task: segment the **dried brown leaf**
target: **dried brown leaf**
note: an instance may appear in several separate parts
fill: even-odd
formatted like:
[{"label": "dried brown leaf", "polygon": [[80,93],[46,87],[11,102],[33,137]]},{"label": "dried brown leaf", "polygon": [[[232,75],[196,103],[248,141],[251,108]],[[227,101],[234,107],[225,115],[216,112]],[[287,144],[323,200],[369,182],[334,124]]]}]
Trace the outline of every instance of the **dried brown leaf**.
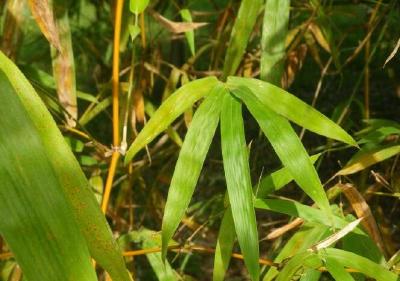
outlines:
[{"label": "dried brown leaf", "polygon": [[152,14],[155,19],[162,25],[171,32],[176,34],[183,33],[197,29],[206,25],[208,25],[208,23],[204,22],[176,22],[169,20],[158,13],[153,11]]}]

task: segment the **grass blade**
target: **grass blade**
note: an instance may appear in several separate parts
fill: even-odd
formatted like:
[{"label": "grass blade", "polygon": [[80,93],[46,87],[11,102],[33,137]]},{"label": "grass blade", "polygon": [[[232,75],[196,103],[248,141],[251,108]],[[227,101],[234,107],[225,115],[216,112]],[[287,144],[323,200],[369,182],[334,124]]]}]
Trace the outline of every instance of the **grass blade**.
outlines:
[{"label": "grass blade", "polygon": [[[195,54],[195,43],[194,30],[190,30],[185,32],[185,36],[189,46],[191,54],[193,57]],[[180,12],[180,14],[182,18],[185,22],[189,22],[189,23],[193,22],[191,14],[189,10],[187,9],[182,9]]]},{"label": "grass blade", "polygon": [[353,158],[344,168],[339,171],[336,175],[347,175],[356,173],[382,161],[383,161],[400,153],[400,145],[397,145],[385,148],[380,148],[370,151],[365,152],[361,151],[356,156],[358,157]]},{"label": "grass blade", "polygon": [[244,101],[246,105],[259,124],[263,132],[267,137],[275,151],[285,167],[289,170],[295,181],[307,195],[311,197],[318,206],[325,212],[328,217],[332,217],[331,211],[328,200],[316,171],[306,151],[299,138],[287,120],[274,112],[268,107],[264,105],[245,87],[237,88],[232,92]]},{"label": "grass blade", "polygon": [[290,0],[266,0],[261,44],[262,52],[260,66],[261,70],[260,77],[261,80],[267,81],[275,85],[280,85],[282,76],[284,71],[285,45],[285,41],[288,29],[290,5]]},{"label": "grass blade", "polygon": [[322,263],[316,254],[309,252],[304,252],[297,254],[288,261],[288,262],[279,274],[276,279],[276,281],[284,281],[293,280],[293,276],[298,272],[300,268],[305,267],[307,268],[309,264],[314,265],[310,267],[315,269],[319,267],[323,264]]},{"label": "grass blade", "polygon": [[334,259],[333,259],[329,257],[325,259],[325,264],[329,273],[330,273],[335,280],[340,281],[354,281],[354,279],[351,275],[351,274],[347,272],[341,264]]},{"label": "grass blade", "polygon": [[225,211],[219,230],[217,244],[215,253],[213,273],[213,281],[223,281],[226,271],[228,268],[236,236],[235,231],[231,208],[229,206]]},{"label": "grass blade", "polygon": [[234,75],[241,61],[247,45],[250,36],[257,18],[258,13],[264,1],[260,0],[242,0],[235,23],[232,30],[230,39],[224,62],[223,72],[225,78],[231,75]]},{"label": "grass blade", "polygon": [[84,239],[74,218],[72,208],[64,194],[56,174],[46,153],[46,149],[36,128],[3,71],[0,69],[0,86],[2,90],[2,101],[0,105],[0,112],[4,115],[0,119],[0,152],[2,156],[0,163],[0,177],[1,181],[0,196],[0,234],[4,237],[14,254],[26,277],[31,281],[74,280],[97,280],[95,273],[90,263],[90,256]]},{"label": "grass blade", "polygon": [[46,150],[46,153],[56,174],[64,193],[73,207],[73,213],[81,231],[86,239],[87,245],[92,256],[104,269],[108,271],[114,281],[122,281],[131,280],[126,268],[120,250],[113,238],[110,230],[104,216],[101,211],[88,182],[76,159],[64,139],[51,116],[43,103],[27,80],[20,71],[4,54],[0,52],[0,69],[4,72],[29,115],[35,126]]},{"label": "grass blade", "polygon": [[218,84],[210,93],[196,112],[191,123],[181,149],[171,182],[167,200],[165,207],[162,228],[162,255],[165,260],[168,243],[172,237],[180,222],[183,217],[192,197],[193,193],[205,159],[214,135],[218,124],[221,107],[218,102],[226,91],[223,85]]},{"label": "grass blade", "polygon": [[250,89],[253,94],[257,97],[264,106],[267,106],[277,113],[305,128],[315,133],[355,146],[357,146],[357,144],[351,136],[338,125],[321,113],[299,99],[280,88],[269,83],[254,79],[249,78],[229,77],[228,82],[228,87],[234,89],[241,86],[245,86]]},{"label": "grass blade", "polygon": [[248,153],[245,140],[243,121],[241,113],[241,103],[229,94],[225,94],[223,102],[221,117],[221,142],[225,175],[234,224],[240,247],[243,254],[246,266],[253,281],[259,279],[259,267],[258,263],[259,255],[257,227],[253,202],[253,195],[250,177],[250,172],[248,160]]},{"label": "grass blade", "polygon": [[378,281],[394,281],[398,280],[397,274],[393,273],[388,270],[383,266],[376,263],[368,259],[353,253],[338,249],[334,248],[328,248],[318,252],[320,256],[325,259],[329,258],[333,259],[339,263],[344,267],[348,267],[359,271],[367,276],[375,279]]},{"label": "grass blade", "polygon": [[136,138],[132,145],[128,149],[125,159],[125,164],[132,160],[132,159],[138,151],[144,147],[149,143],[159,134],[164,130],[180,115],[193,105],[193,103],[205,96],[220,82],[214,77],[209,77],[200,79],[186,84],[179,89],[165,100],[163,103]]}]

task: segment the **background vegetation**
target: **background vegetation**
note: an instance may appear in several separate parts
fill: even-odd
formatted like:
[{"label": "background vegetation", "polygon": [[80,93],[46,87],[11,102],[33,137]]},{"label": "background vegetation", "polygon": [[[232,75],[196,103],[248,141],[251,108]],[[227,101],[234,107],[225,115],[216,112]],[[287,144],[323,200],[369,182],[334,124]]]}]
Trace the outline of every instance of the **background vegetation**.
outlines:
[{"label": "background vegetation", "polygon": [[0,2],[0,113],[0,280],[192,280],[393,280],[397,280],[400,270],[399,209],[400,178],[398,161],[400,150],[399,96],[400,5],[397,0],[306,0],[174,0],[132,1],[76,0],[6,0]]}]

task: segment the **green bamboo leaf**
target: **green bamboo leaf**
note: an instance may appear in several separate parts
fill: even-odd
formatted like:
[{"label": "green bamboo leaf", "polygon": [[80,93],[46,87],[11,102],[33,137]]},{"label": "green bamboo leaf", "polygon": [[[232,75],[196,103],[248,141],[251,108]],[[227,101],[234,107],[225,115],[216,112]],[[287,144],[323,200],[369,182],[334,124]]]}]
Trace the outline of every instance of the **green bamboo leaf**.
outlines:
[{"label": "green bamboo leaf", "polygon": [[369,277],[377,280],[378,281],[398,281],[398,275],[392,272],[391,272],[382,265],[376,263],[366,258],[353,253],[338,249],[334,248],[326,248],[318,253],[322,258],[326,260],[328,258],[332,259],[339,263],[344,267],[352,268],[364,274]]},{"label": "green bamboo leaf", "polygon": [[302,275],[300,279],[300,281],[316,281],[320,280],[320,277],[322,273],[320,271],[310,268],[311,269],[306,269],[304,273]]},{"label": "green bamboo leaf", "polygon": [[162,255],[165,260],[168,244],[184,215],[192,196],[205,159],[214,135],[218,124],[221,107],[218,102],[226,91],[225,87],[221,84],[217,84],[204,101],[196,112],[191,123],[182,146],[171,182],[167,200],[165,207],[162,228]]},{"label": "green bamboo leaf", "polygon": [[225,211],[219,230],[217,243],[216,248],[214,261],[213,276],[213,281],[220,281],[224,280],[225,273],[228,268],[231,257],[232,251],[234,245],[236,234],[235,236],[235,231],[231,208],[229,206]]},{"label": "green bamboo leaf", "polygon": [[1,184],[0,193],[0,233],[5,239],[27,278],[34,281],[57,280],[97,280],[95,273],[90,263],[90,256],[84,239],[74,218],[71,206],[64,194],[60,183],[48,157],[40,135],[3,71],[0,69],[0,87],[2,91],[2,101],[0,105],[0,111],[3,115],[0,119],[0,151],[1,155],[0,168],[0,180]]},{"label": "green bamboo leaf", "polygon": [[381,148],[375,149],[371,151],[361,151],[343,168],[335,175],[347,175],[356,173],[369,167],[375,164],[383,161],[396,155],[400,153],[400,145],[390,146],[392,147]]},{"label": "green bamboo leaf", "polygon": [[45,106],[27,80],[16,66],[0,51],[0,69],[4,72],[15,91],[15,93],[21,101],[25,109],[37,130],[41,140],[46,149],[46,153],[59,181],[64,193],[73,207],[73,213],[80,229],[86,240],[87,245],[92,256],[102,267],[108,271],[114,281],[123,281],[130,280],[130,276],[126,269],[122,256],[109,228],[104,216],[101,211],[88,182],[76,159],[65,141],[58,128]]},{"label": "green bamboo leaf", "polygon": [[354,281],[354,278],[350,275],[352,274],[348,273],[340,263],[334,259],[333,258],[327,257],[325,260],[325,264],[328,271],[332,276],[335,280],[340,281]]},{"label": "green bamboo leaf", "polygon": [[[287,258],[288,258],[306,250],[330,234],[330,231],[328,227],[320,224],[308,223],[307,221],[301,228],[301,229],[294,234],[285,245],[274,260],[275,262],[280,263]],[[263,281],[272,281],[279,273],[278,269],[271,267],[263,279]]]},{"label": "green bamboo leaf", "polygon": [[287,168],[297,184],[302,188],[307,195],[311,197],[318,206],[325,212],[328,217],[332,216],[328,200],[317,173],[306,151],[299,138],[287,120],[283,117],[277,114],[268,107],[262,104],[257,97],[250,92],[246,87],[239,87],[233,90],[233,93],[243,100],[251,113],[255,118],[285,167]]},{"label": "green bamboo leaf", "polygon": [[[264,198],[275,191],[280,189],[289,183],[293,180],[293,176],[291,174],[289,169],[285,167],[264,177],[261,180],[257,185],[252,188],[255,190],[255,196],[258,198]],[[310,159],[313,164],[316,162],[321,154],[311,155]]]},{"label": "green bamboo leaf", "polygon": [[[322,224],[326,226],[331,227],[330,222],[326,219],[326,215],[322,211],[300,203],[293,201],[278,199],[255,199],[254,204],[256,208],[264,209],[273,211],[288,215],[294,217],[299,217],[309,222],[317,223]],[[349,222],[344,219],[337,216],[333,216],[335,227],[339,228],[343,228],[347,226]],[[366,234],[358,228],[355,228],[352,232],[366,236]]]},{"label": "green bamboo leaf", "polygon": [[130,11],[133,13],[137,15],[143,12],[147,7],[149,3],[149,0],[130,0]]},{"label": "green bamboo leaf", "polygon": [[243,121],[241,113],[241,102],[229,94],[225,94],[223,101],[221,116],[221,142],[224,168],[230,204],[232,211],[233,219],[240,247],[243,254],[245,263],[252,280],[258,280],[259,276],[259,267],[258,263],[259,255],[257,227],[253,202],[253,197],[248,159],[248,153],[245,140]]},{"label": "green bamboo leaf", "polygon": [[285,41],[288,30],[289,15],[290,7],[290,0],[266,0],[261,44],[262,52],[260,65],[261,71],[260,76],[261,80],[270,82],[275,85],[280,85],[282,76],[284,71],[285,45]]},{"label": "green bamboo leaf", "polygon": [[[190,30],[185,32],[185,36],[189,46],[192,56],[196,55],[195,54],[195,43],[194,30]],[[189,10],[187,9],[182,9],[180,12],[180,14],[182,18],[185,22],[189,22],[189,23],[193,22],[191,14]]]},{"label": "green bamboo leaf", "polygon": [[324,115],[294,96],[280,88],[268,83],[256,79],[235,77],[228,77],[228,87],[232,89],[243,86],[245,86],[250,89],[253,94],[257,97],[264,106],[267,106],[277,113],[307,129],[318,134],[355,146],[357,146],[356,141],[345,131],[338,125]]},{"label": "green bamboo leaf", "polygon": [[125,164],[132,160],[136,153],[150,142],[165,129],[180,115],[193,105],[193,103],[205,96],[220,82],[214,77],[209,77],[200,79],[186,84],[180,88],[166,99],[136,138],[135,140],[128,150],[125,159]]},{"label": "green bamboo leaf", "polygon": [[258,13],[264,1],[262,0],[242,0],[241,3],[236,20],[233,27],[224,62],[223,73],[223,79],[230,75],[234,75],[241,61],[246,48],[247,44],[255,23],[257,19]]}]

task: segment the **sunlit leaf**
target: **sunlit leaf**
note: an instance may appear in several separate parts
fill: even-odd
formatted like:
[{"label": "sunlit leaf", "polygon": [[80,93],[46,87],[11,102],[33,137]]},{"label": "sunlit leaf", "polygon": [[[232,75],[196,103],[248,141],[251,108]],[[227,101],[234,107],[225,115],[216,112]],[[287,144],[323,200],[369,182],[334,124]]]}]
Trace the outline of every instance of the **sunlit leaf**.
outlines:
[{"label": "sunlit leaf", "polygon": [[149,3],[149,0],[130,0],[130,11],[135,14],[137,15],[141,13],[145,10]]},{"label": "sunlit leaf", "polygon": [[101,211],[88,182],[76,159],[64,139],[51,116],[43,103],[37,95],[32,87],[16,66],[6,57],[0,51],[0,69],[3,70],[12,86],[37,130],[43,144],[46,149],[46,153],[63,191],[73,208],[73,213],[80,229],[86,240],[87,245],[92,256],[104,268],[109,272],[114,281],[123,281],[130,280],[129,276],[119,249],[113,238],[110,230],[104,216]]},{"label": "sunlit leaf", "polygon": [[166,100],[163,103],[136,138],[132,145],[128,149],[125,159],[125,163],[130,162],[137,152],[149,143],[172,123],[177,117],[185,112],[195,102],[209,93],[219,82],[215,77],[208,77],[206,78],[200,79],[186,84],[179,89]]},{"label": "sunlit leaf", "polygon": [[178,159],[171,182],[165,207],[162,228],[162,247],[163,259],[166,256],[168,243],[169,242],[183,217],[191,199],[205,159],[218,124],[221,107],[218,102],[226,91],[223,85],[219,84],[215,86],[196,112],[187,133],[181,150]]},{"label": "sunlit leaf", "polygon": [[315,269],[321,267],[322,263],[320,259],[316,254],[309,252],[303,252],[298,254],[297,254],[291,258],[290,259],[279,274],[278,275],[276,279],[276,281],[282,281],[293,280],[293,277],[298,271],[302,267]]},{"label": "sunlit leaf", "polygon": [[228,87],[232,89],[244,86],[250,89],[253,94],[258,98],[263,105],[268,107],[277,113],[285,117],[291,121],[313,132],[357,147],[355,140],[338,125],[309,105],[280,88],[269,83],[254,79],[249,78],[229,77],[228,82]]},{"label": "sunlit leaf", "polygon": [[325,260],[325,264],[329,273],[330,273],[335,280],[340,281],[354,281],[354,279],[351,275],[351,274],[347,272],[341,264],[334,259],[327,257]]},{"label": "sunlit leaf", "polygon": [[[192,30],[190,30],[185,32],[185,36],[189,46],[192,56],[196,55],[195,54],[195,42],[194,31]],[[180,12],[180,14],[183,20],[190,23],[192,22],[192,17],[190,11],[187,9],[182,9]]]},{"label": "sunlit leaf", "polygon": [[250,90],[244,87],[239,87],[233,90],[233,93],[243,100],[251,113],[255,118],[264,134],[266,135],[272,146],[285,167],[287,168],[297,184],[303,189],[326,214],[329,218],[331,215],[331,210],[329,206],[329,202],[323,188],[316,171],[306,151],[299,138],[287,120],[283,117],[277,114],[268,107],[262,104],[257,97],[250,92]]},{"label": "sunlit leaf", "polygon": [[253,200],[253,195],[251,183],[247,149],[245,140],[243,120],[241,113],[241,102],[229,94],[225,94],[222,105],[221,120],[221,140],[223,160],[225,175],[233,219],[241,251],[243,253],[246,266],[253,281],[259,279],[259,268],[258,261],[259,257],[258,236]]}]

